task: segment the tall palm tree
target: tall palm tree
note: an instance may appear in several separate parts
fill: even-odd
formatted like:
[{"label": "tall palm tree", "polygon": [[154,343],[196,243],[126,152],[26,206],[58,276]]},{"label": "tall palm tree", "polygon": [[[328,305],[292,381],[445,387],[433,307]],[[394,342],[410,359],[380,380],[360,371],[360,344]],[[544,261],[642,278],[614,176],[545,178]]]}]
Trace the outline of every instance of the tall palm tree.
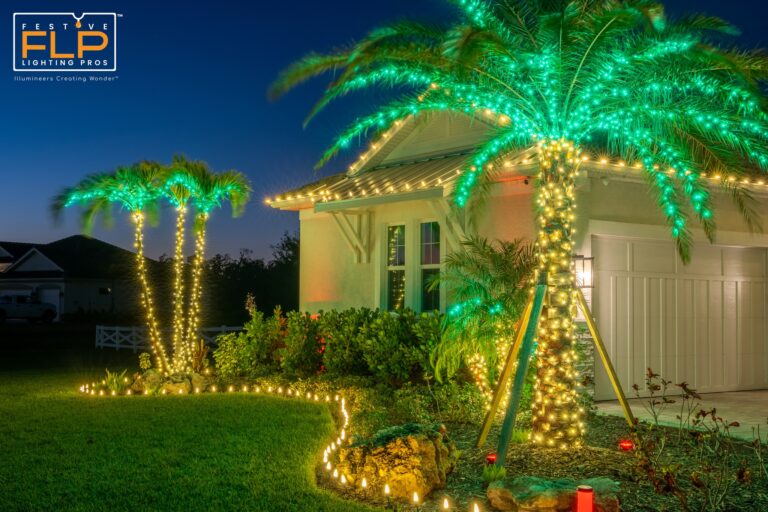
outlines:
[{"label": "tall palm tree", "polygon": [[113,173],[94,174],[86,178],[73,187],[65,189],[54,199],[52,208],[55,215],[60,215],[64,208],[77,205],[83,208],[83,226],[87,233],[91,230],[96,218],[102,214],[110,222],[112,215],[112,209],[116,205],[129,212],[134,226],[134,243],[136,250],[136,262],[143,306],[145,310],[150,342],[156,361],[156,367],[165,373],[170,373],[170,367],[158,323],[144,255],[144,229],[147,216],[151,220],[157,217],[158,201],[163,183],[164,169],[157,163],[145,161],[129,167],[120,167]]},{"label": "tall palm tree", "polygon": [[173,313],[173,322],[172,341],[173,353],[172,366],[175,371],[181,373],[187,371],[191,362],[192,355],[185,340],[185,281],[184,276],[185,264],[184,255],[185,233],[188,204],[194,192],[195,183],[187,168],[187,162],[185,158],[180,156],[175,156],[170,166],[166,168],[162,190],[164,195],[176,211],[176,224],[174,258]]},{"label": "tall palm tree", "polygon": [[446,27],[406,21],[381,27],[350,48],[324,55],[310,54],[284,71],[269,92],[276,97],[307,79],[332,71],[335,75],[310,118],[338,96],[377,85],[404,88],[403,97],[354,122],[325,153],[320,165],[367,132],[384,130],[408,117],[430,112],[453,112],[494,121],[486,140],[474,150],[456,188],[454,201],[458,209],[474,202],[473,188],[488,181],[488,169],[498,168],[506,155],[533,147],[539,152],[536,186],[538,273],[548,286],[547,304],[538,327],[537,372],[533,410],[533,443],[566,448],[581,445],[584,431],[583,412],[577,404],[574,342],[575,288],[573,261],[576,194],[575,179],[582,161],[595,151],[614,153],[642,170],[664,216],[683,262],[689,260],[691,218],[695,218],[711,241],[715,230],[710,187],[721,185],[731,193],[748,222],[753,223],[747,189],[740,180],[768,167],[766,99],[759,86],[766,80],[768,60],[763,54],[721,48],[715,39],[736,31],[723,20],[699,15],[677,20],[667,19],[662,4],[652,0],[452,0],[460,12],[458,21]]},{"label": "tall palm tree", "polygon": [[495,384],[500,356],[505,353],[514,334],[515,324],[521,316],[529,296],[527,283],[536,265],[535,253],[532,245],[520,240],[492,242],[482,237],[472,236],[462,242],[461,250],[448,254],[445,259],[442,271],[427,285],[431,290],[443,285],[448,289],[453,302],[444,319],[441,339],[432,356],[437,377],[454,374],[464,363],[471,369],[482,392],[489,398]]},{"label": "tall palm tree", "polygon": [[207,164],[201,161],[191,161],[179,156],[173,164],[185,169],[192,193],[191,200],[196,210],[194,228],[196,237],[192,268],[192,281],[190,289],[185,342],[190,352],[196,341],[201,311],[202,274],[205,255],[207,223],[213,210],[222,206],[225,201],[230,204],[233,217],[241,216],[250,197],[252,189],[246,175],[234,170],[217,173],[212,172]]}]

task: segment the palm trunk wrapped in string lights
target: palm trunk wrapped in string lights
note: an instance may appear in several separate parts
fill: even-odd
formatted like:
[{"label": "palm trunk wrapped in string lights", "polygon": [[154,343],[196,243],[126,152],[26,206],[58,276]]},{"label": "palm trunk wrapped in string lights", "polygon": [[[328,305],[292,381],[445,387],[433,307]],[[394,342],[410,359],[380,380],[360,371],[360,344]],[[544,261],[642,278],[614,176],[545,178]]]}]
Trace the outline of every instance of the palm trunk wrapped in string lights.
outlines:
[{"label": "palm trunk wrapped in string lights", "polygon": [[581,160],[578,148],[570,140],[542,140],[538,145],[540,171],[537,192],[537,243],[539,263],[538,273],[546,273],[547,295],[538,328],[538,343],[536,349],[536,375],[534,394],[532,439],[535,444],[564,448],[580,446],[584,428],[581,409],[577,400],[577,374],[574,366],[577,356],[574,350],[574,319],[576,315],[576,283],[573,267],[573,243],[575,212],[575,180]]},{"label": "palm trunk wrapped in string lights", "polygon": [[152,292],[148,277],[144,253],[144,242],[143,235],[145,218],[143,212],[139,211],[133,213],[133,220],[135,228],[135,239],[136,259],[138,276],[141,290],[141,297],[146,316],[147,326],[151,347],[156,363],[156,367],[166,374],[170,373],[170,369],[155,312]]},{"label": "palm trunk wrapped in string lights", "polygon": [[192,351],[195,343],[197,342],[197,334],[199,327],[199,320],[201,311],[202,285],[202,275],[205,258],[206,232],[206,226],[208,218],[208,213],[202,212],[197,215],[195,226],[196,237],[195,246],[195,252],[192,265],[192,281],[190,290],[188,316],[187,319],[187,328],[185,340],[188,350]]},{"label": "palm trunk wrapped in string lights", "polygon": [[173,368],[175,372],[180,373],[188,371],[191,363],[191,352],[185,341],[185,320],[184,309],[185,301],[184,256],[183,252],[185,237],[186,206],[182,206],[176,208],[177,214],[174,260],[173,315],[173,336],[172,340],[173,350]]}]

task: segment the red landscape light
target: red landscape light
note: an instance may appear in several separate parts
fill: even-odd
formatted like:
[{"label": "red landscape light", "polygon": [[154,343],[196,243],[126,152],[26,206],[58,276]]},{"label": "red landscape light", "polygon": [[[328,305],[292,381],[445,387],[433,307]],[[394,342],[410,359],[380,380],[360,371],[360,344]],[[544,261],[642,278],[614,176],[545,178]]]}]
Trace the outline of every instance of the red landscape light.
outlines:
[{"label": "red landscape light", "polygon": [[626,452],[631,451],[635,448],[634,442],[630,439],[621,439],[618,444],[618,445],[620,449],[621,450]]},{"label": "red landscape light", "polygon": [[489,465],[495,464],[497,459],[497,454],[493,452],[489,453],[486,457],[486,463]]},{"label": "red landscape light", "polygon": [[576,512],[594,512],[594,493],[592,487],[585,485],[580,485],[577,489]]}]

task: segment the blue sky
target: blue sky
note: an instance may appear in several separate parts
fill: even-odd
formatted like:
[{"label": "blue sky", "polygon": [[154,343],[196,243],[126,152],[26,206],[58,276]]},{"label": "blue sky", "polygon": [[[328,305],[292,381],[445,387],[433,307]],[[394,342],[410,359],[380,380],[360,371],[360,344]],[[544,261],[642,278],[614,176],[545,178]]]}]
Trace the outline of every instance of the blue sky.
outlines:
[{"label": "blue sky", "polygon": [[[325,85],[320,79],[271,104],[266,98],[266,89],[282,67],[311,50],[323,51],[354,40],[382,22],[405,17],[440,20],[449,19],[453,10],[440,0],[389,0],[378,2],[344,0],[273,2],[88,1],[50,2],[11,0],[0,9],[0,51],[0,90],[0,240],[45,242],[79,232],[76,213],[70,213],[60,225],[53,224],[47,207],[54,193],[91,172],[104,171],[145,158],[168,162],[176,152],[207,161],[216,170],[235,168],[248,174],[255,187],[254,199],[243,218],[231,220],[227,211],[216,212],[210,232],[210,251],[236,253],[243,247],[265,257],[284,231],[298,230],[297,214],[267,209],[262,198],[343,168],[344,159],[332,163],[318,174],[312,166],[335,133],[385,94],[377,93],[342,100],[303,130],[301,121]],[[13,11],[70,11],[113,11],[124,14],[118,23],[118,80],[114,83],[25,83],[13,82],[11,20]],[[766,46],[766,16],[768,9],[759,0],[672,0],[667,4],[673,14],[695,10],[723,16],[744,30],[738,44],[749,47]],[[164,225],[147,233],[149,255],[155,256],[171,250],[170,220],[166,215]],[[118,218],[113,229],[96,228],[95,236],[128,248],[132,240],[125,220]]]}]

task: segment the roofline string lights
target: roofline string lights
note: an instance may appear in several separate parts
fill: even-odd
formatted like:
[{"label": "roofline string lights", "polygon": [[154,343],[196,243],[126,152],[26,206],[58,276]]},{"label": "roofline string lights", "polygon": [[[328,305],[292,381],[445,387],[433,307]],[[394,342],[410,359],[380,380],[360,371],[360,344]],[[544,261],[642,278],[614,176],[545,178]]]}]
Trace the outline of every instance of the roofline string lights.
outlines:
[{"label": "roofline string lights", "polygon": [[[382,498],[391,501],[388,483],[380,490],[371,487],[365,478],[358,479],[351,475],[341,473],[333,463],[334,456],[344,444],[351,445],[350,415],[347,406],[348,402],[345,397],[337,393],[324,395],[313,392],[301,392],[291,386],[257,385],[245,385],[238,386],[230,385],[225,390],[213,385],[208,389],[195,388],[187,394],[181,389],[174,394],[187,396],[208,393],[216,394],[220,393],[227,394],[239,393],[257,395],[269,395],[286,399],[295,399],[318,403],[338,404],[339,417],[343,419],[331,441],[325,446],[320,464],[324,472],[328,474],[330,481],[341,489],[350,486],[356,486],[367,498]],[[80,393],[89,397],[133,397],[150,396],[150,392],[134,393],[129,387],[124,393],[106,392],[103,388],[107,381],[103,380],[99,383],[95,382],[83,384],[78,388]],[[439,510],[460,510],[454,506],[455,502],[450,496],[437,492],[434,502]],[[415,493],[410,501],[415,506],[422,506],[426,504],[422,497]],[[479,504],[475,500],[469,507],[470,512],[482,512]],[[160,395],[171,396],[169,392],[162,390]]]},{"label": "roofline string lights", "polygon": [[[382,187],[372,186],[365,188],[359,186],[355,192],[349,191],[342,194],[332,192],[326,189],[311,193],[282,195],[265,198],[264,203],[269,205],[307,199],[313,203],[320,202],[328,202],[377,196],[400,194],[416,191],[422,189],[437,188],[448,184],[454,176],[461,176],[464,172],[460,168],[446,173],[447,178],[438,178],[417,183],[406,182],[405,184],[396,186],[392,185]],[[622,174],[628,177],[640,177],[641,173],[646,170],[646,166],[640,161],[628,162],[618,157],[611,157],[599,155],[582,155],[582,165],[588,166],[586,173],[600,172]],[[724,185],[740,185],[754,188],[759,191],[764,187],[768,187],[768,178],[742,177],[724,173],[700,173],[699,178]],[[504,158],[499,165],[490,164],[485,167],[491,171],[500,168],[511,170],[516,168],[536,165],[536,160],[526,157],[519,159]],[[678,171],[671,167],[662,172],[674,176]],[[651,168],[657,171],[662,170],[658,164],[654,164]],[[691,170],[683,170],[683,176],[691,175]]]}]

